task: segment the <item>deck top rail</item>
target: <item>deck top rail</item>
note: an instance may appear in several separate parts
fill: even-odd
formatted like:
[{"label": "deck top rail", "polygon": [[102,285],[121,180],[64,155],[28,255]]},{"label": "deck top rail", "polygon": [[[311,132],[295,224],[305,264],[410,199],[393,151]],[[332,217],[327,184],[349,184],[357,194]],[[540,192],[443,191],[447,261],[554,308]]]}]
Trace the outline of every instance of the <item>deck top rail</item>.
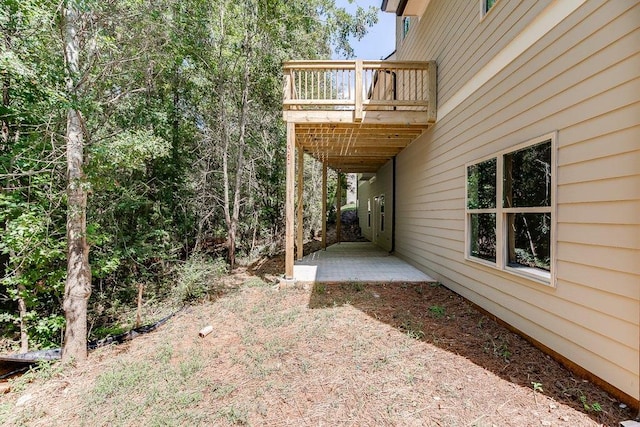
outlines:
[{"label": "deck top rail", "polygon": [[426,123],[435,123],[436,105],[436,62],[398,61],[343,60],[332,61],[314,60],[312,61],[290,61],[284,63],[284,80],[283,107],[284,111],[353,111],[353,122],[361,121],[367,112],[422,112]]}]

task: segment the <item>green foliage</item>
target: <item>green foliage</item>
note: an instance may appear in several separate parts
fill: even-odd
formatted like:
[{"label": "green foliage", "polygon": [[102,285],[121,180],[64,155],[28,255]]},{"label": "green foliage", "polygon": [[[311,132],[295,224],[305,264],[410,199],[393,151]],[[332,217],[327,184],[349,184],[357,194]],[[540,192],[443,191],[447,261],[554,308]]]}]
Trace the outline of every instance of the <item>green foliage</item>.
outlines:
[{"label": "green foliage", "polygon": [[216,280],[226,273],[227,269],[226,263],[220,259],[210,260],[204,255],[199,253],[195,253],[184,263],[178,272],[175,286],[172,291],[172,293],[175,299],[182,302],[187,302],[200,299],[204,297],[212,290],[216,288]]},{"label": "green foliage", "polygon": [[430,314],[435,318],[441,318],[445,316],[446,310],[443,306],[435,305],[428,307],[428,309]]},{"label": "green foliage", "polygon": [[147,164],[152,160],[169,157],[171,146],[169,142],[155,135],[149,130],[139,130],[135,131],[125,130],[113,138],[92,146],[92,160],[95,166],[95,180],[100,179],[100,175],[115,174],[124,174],[138,172],[146,172]]},{"label": "green foliage", "polygon": [[[87,234],[93,288],[88,319],[95,328],[106,327],[136,303],[137,284],[144,283],[145,300],[173,296],[183,301],[204,296],[225,266],[198,252],[216,252],[216,258],[225,255],[215,242],[226,239],[230,228],[223,213],[225,190],[221,177],[226,166],[231,189],[238,181],[237,251],[250,256],[277,251],[283,226],[285,129],[281,119],[281,65],[284,60],[328,58],[332,49],[350,56],[349,37],[361,37],[377,17],[375,8],[359,9],[351,16],[329,0],[208,2],[164,0],[158,3],[123,0],[104,2],[81,2],[80,18],[84,26],[80,35],[80,83],[73,97],[66,96],[65,63],[60,38],[59,2],[47,0],[7,0],[0,9],[3,42],[0,46],[0,81],[7,94],[0,106],[0,119],[9,131],[7,141],[0,141],[0,264],[3,270],[0,293],[9,297],[0,302],[1,333],[12,340],[17,339],[20,325],[18,301],[26,302],[24,320],[32,347],[59,346],[62,323],[62,299],[66,268],[66,178],[64,133],[69,105],[81,111],[86,146],[84,166],[88,188]],[[175,265],[188,259],[179,269]]]},{"label": "green foliage", "polygon": [[586,412],[602,412],[602,408],[598,401],[597,402],[589,403],[586,396],[581,394],[579,397],[580,402],[582,403],[583,407]]}]

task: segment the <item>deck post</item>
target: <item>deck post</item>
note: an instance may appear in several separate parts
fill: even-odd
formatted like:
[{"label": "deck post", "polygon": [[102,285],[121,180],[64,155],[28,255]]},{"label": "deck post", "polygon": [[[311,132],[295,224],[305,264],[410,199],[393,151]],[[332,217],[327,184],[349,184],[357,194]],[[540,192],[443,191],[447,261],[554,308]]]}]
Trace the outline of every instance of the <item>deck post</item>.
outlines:
[{"label": "deck post", "polygon": [[342,188],[341,184],[342,178],[342,173],[338,171],[337,175],[336,196],[336,242],[339,243],[341,242],[341,203],[342,205],[341,196]]},{"label": "deck post", "polygon": [[297,218],[296,222],[297,224],[297,235],[296,239],[297,253],[296,259],[300,260],[304,257],[303,236],[303,214],[304,204],[303,200],[304,192],[304,152],[303,148],[299,146],[297,149],[297,166],[298,170],[297,179],[297,210],[296,214]]},{"label": "deck post", "polygon": [[362,60],[355,60],[355,101],[354,118],[354,122],[361,122],[363,118],[363,64]]},{"label": "deck post", "polygon": [[323,161],[322,166],[322,210],[321,214],[322,224],[322,249],[326,251],[327,243],[327,163]]},{"label": "deck post", "polygon": [[285,280],[293,280],[294,266],[294,187],[295,163],[294,159],[295,143],[295,123],[291,122],[287,122],[287,136],[286,159],[286,189],[285,212]]}]

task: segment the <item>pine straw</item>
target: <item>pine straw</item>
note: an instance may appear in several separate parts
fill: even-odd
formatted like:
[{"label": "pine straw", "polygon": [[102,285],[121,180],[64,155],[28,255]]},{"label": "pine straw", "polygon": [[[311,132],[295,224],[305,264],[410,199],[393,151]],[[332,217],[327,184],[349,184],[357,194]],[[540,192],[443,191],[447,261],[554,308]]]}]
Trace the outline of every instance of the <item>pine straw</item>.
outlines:
[{"label": "pine straw", "polygon": [[[304,289],[280,289],[252,280],[238,290],[215,301],[182,312],[158,331],[121,346],[101,349],[91,354],[88,362],[46,380],[37,380],[22,391],[13,391],[0,404],[0,420],[7,425],[59,426],[76,425],[205,425],[332,426],[336,425],[477,426],[574,426],[615,425],[621,413],[613,413],[614,402],[599,401],[606,413],[586,414],[533,389],[502,378],[496,373],[446,349],[447,338],[437,344],[412,338],[406,318],[402,327],[396,327],[386,319],[378,320],[372,308],[381,297],[374,285],[340,293],[341,301],[326,294],[335,288],[318,288],[314,294]],[[197,331],[208,324],[215,326],[214,332],[202,340]],[[25,394],[34,397],[22,406],[16,407],[16,400]],[[358,299],[353,305],[344,299],[350,295]],[[398,292],[416,292],[397,287]]]}]

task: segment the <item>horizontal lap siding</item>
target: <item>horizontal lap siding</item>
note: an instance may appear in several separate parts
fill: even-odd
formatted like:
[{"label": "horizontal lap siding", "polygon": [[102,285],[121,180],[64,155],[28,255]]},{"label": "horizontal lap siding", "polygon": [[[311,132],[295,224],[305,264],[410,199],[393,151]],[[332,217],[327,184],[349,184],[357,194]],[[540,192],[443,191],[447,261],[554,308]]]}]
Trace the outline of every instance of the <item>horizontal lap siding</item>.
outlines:
[{"label": "horizontal lap siding", "polygon": [[[588,1],[444,117],[439,117],[437,124],[397,157],[396,253],[492,313],[635,398],[639,398],[640,248],[640,79],[637,74],[640,67],[640,4],[625,0],[612,2]],[[557,288],[548,287],[464,259],[464,206],[465,164],[553,131],[557,131]],[[457,92],[470,78],[539,14],[550,2],[498,2],[487,16],[480,21],[477,2],[432,0],[424,16],[414,25],[396,55],[401,60],[437,59],[439,106]]]},{"label": "horizontal lap siding", "polygon": [[[376,207],[374,198],[381,195],[385,195],[385,230],[378,233],[376,244],[389,252],[392,248],[392,223],[394,214],[392,209],[393,191],[392,177],[393,173],[393,167],[390,161],[377,172],[375,181],[371,185],[367,182],[362,182],[358,183],[358,193],[360,210],[359,215],[359,223],[364,237],[371,241],[375,240],[373,235],[379,225],[375,223]],[[371,199],[371,215],[372,227],[368,227],[367,204],[367,199]]]}]

